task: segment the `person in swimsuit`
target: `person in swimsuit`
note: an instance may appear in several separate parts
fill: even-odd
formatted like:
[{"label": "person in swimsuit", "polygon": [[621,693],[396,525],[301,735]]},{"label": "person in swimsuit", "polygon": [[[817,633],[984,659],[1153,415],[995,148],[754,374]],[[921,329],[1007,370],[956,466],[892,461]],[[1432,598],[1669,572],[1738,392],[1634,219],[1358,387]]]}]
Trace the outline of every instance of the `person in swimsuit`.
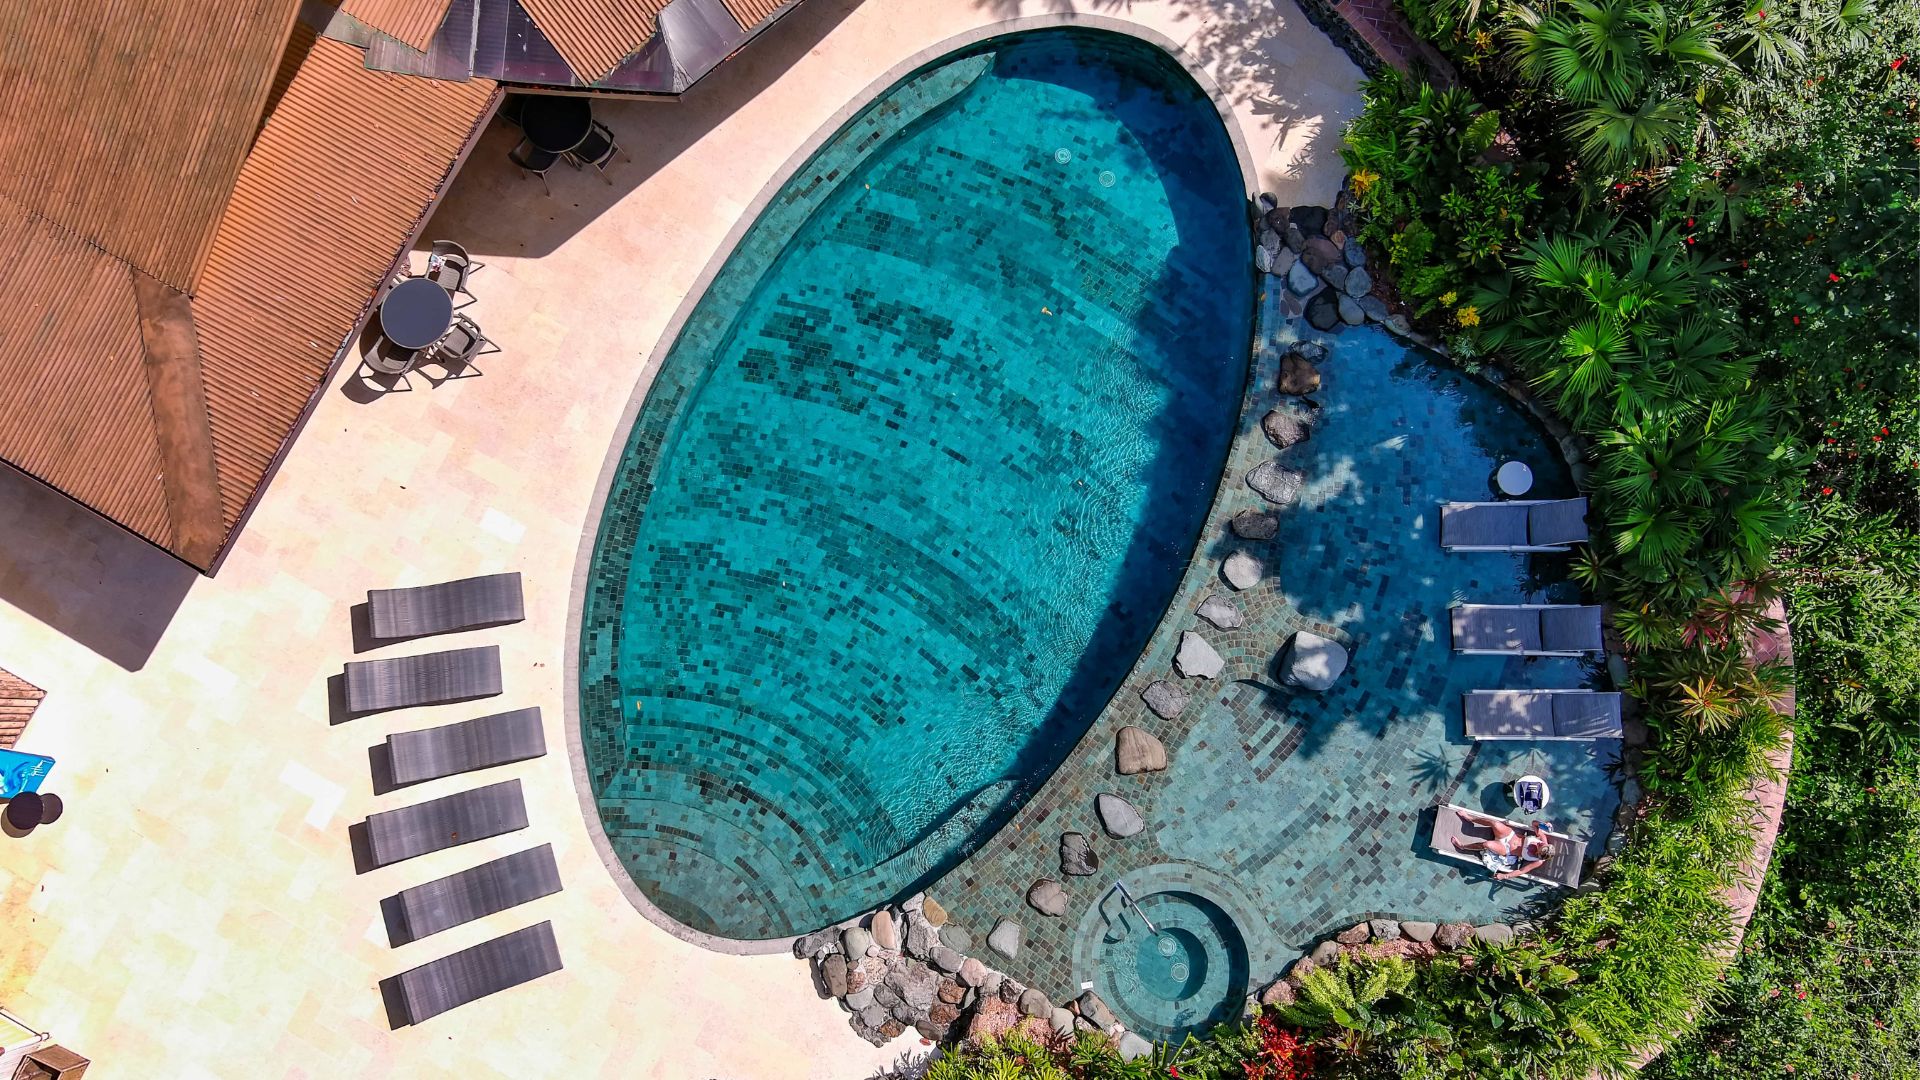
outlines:
[{"label": "person in swimsuit", "polygon": [[1554,846],[1549,833],[1534,825],[1525,834],[1501,818],[1458,810],[1456,815],[1466,824],[1485,824],[1493,830],[1493,837],[1487,840],[1453,841],[1456,848],[1463,852],[1478,853],[1491,869],[1506,864],[1510,869],[1495,871],[1495,880],[1504,880],[1528,874],[1541,868],[1554,852]]}]

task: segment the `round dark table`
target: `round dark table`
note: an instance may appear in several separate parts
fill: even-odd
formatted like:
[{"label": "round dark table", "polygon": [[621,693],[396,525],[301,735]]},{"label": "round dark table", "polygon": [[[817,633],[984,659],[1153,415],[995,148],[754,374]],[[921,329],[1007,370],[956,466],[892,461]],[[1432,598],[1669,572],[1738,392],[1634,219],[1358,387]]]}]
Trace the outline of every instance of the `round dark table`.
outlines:
[{"label": "round dark table", "polygon": [[574,149],[586,140],[592,129],[593,118],[590,104],[585,98],[545,95],[531,95],[526,100],[520,118],[527,138],[535,147],[551,153],[562,154]]},{"label": "round dark table", "polygon": [[20,830],[30,830],[41,824],[44,808],[42,796],[33,792],[23,792],[8,802],[4,814],[7,823]]},{"label": "round dark table", "polygon": [[426,278],[410,278],[391,289],[381,303],[380,318],[383,334],[397,346],[407,349],[423,349],[439,340],[451,325],[453,307],[450,294],[438,284]]}]

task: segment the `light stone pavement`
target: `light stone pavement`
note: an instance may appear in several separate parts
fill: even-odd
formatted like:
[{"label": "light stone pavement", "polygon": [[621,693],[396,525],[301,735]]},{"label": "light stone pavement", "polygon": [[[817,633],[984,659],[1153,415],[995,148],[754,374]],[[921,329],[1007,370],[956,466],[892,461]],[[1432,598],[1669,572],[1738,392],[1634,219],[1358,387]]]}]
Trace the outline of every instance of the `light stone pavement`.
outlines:
[{"label": "light stone pavement", "polygon": [[[618,102],[596,106],[637,159],[613,164],[609,187],[591,174],[556,169],[551,200],[504,161],[510,133],[489,131],[425,235],[462,240],[483,263],[470,313],[505,350],[481,360],[482,375],[374,397],[345,369],[334,380],[217,576],[206,580],[13,474],[0,476],[0,663],[49,692],[20,747],[60,759],[47,788],[65,797],[65,818],[21,838],[0,838],[0,1003],[92,1058],[98,1080],[222,1077],[861,1077],[919,1045],[911,1036],[879,1050],[859,1042],[791,958],[721,956],[677,940],[634,911],[591,849],[564,747],[569,591],[597,480],[626,406],[667,331],[762,190],[841,113],[907,71],[909,58],[998,24],[1050,15],[1141,27],[1215,75],[1261,184],[1287,202],[1329,203],[1340,179],[1338,128],[1358,110],[1360,72],[1286,0],[1094,0],[1077,4],[984,0],[810,0],[678,102]],[[501,646],[507,692],[488,701],[330,722],[328,679],[353,657],[348,611],[368,590],[505,570],[524,572],[529,618],[514,626],[378,649],[364,658],[483,643]],[[538,920],[552,920],[565,970],[410,1028],[389,1031],[375,983],[396,972]],[[543,759],[375,797],[366,750],[389,733],[531,704],[543,707],[549,752]],[[555,846],[564,892],[396,949],[386,946],[377,902],[396,890],[541,842]],[[510,777],[523,781],[531,826],[526,830],[355,876],[346,830],[370,813]]]}]

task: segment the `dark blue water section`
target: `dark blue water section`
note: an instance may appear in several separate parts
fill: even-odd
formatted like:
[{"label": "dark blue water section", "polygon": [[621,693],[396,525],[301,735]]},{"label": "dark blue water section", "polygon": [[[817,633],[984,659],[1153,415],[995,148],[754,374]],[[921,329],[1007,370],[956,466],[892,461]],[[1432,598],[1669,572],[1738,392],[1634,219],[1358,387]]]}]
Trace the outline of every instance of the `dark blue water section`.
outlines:
[{"label": "dark blue water section", "polygon": [[594,557],[582,631],[582,735],[593,786],[611,844],[645,894],[680,923],[729,938],[769,938],[810,930],[879,904],[942,872],[978,844],[1056,765],[1113,693],[1161,615],[1187,562],[1222,466],[1247,370],[1252,301],[1239,167],[1212,103],[1164,53],[1114,36],[1051,30],[987,44],[907,78],[839,132],[779,194],[733,254],[664,361],[618,467]]}]

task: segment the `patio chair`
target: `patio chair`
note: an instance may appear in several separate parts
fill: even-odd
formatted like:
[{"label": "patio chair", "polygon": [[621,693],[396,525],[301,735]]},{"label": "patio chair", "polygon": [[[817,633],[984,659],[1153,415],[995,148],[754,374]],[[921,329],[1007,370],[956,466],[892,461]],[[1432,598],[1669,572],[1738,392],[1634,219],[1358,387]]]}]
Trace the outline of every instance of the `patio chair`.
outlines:
[{"label": "patio chair", "polygon": [[517,129],[523,129],[522,116],[526,100],[525,95],[513,94],[505,94],[496,116]]},{"label": "patio chair", "polygon": [[1589,741],[1624,737],[1621,694],[1614,692],[1568,689],[1560,690],[1477,690],[1465,692],[1462,703],[1466,735],[1473,740]]},{"label": "patio chair", "polygon": [[485,265],[473,261],[462,245],[451,241],[437,240],[430,243],[427,278],[434,281],[451,294],[468,296],[469,300],[475,299],[467,286],[470,275]]},{"label": "patio chair", "polygon": [[1444,502],[1440,510],[1440,541],[1443,548],[1460,551],[1549,552],[1568,551],[1573,544],[1585,542],[1591,537],[1585,519],[1588,501],[1584,498],[1557,500],[1513,500],[1501,502]]},{"label": "patio chair", "polygon": [[620,148],[611,130],[602,122],[595,120],[586,139],[565,155],[577,168],[583,165],[593,166],[607,184],[611,185],[611,178],[606,175],[606,167],[617,152],[631,162],[631,155]]},{"label": "patio chair", "polygon": [[368,368],[378,374],[388,376],[404,376],[416,366],[421,356],[421,350],[400,348],[382,333],[362,360]]},{"label": "patio chair", "polygon": [[[1478,822],[1470,824],[1461,820],[1456,812],[1466,808],[1445,804],[1436,808],[1436,818],[1430,837],[1430,850],[1440,856],[1479,866],[1483,865],[1477,853],[1459,851],[1454,846],[1454,840],[1468,841],[1492,839],[1491,826]],[[1582,869],[1586,857],[1587,843],[1563,834],[1550,831],[1546,834],[1554,840],[1554,852],[1537,871],[1520,876],[1525,879],[1566,888],[1578,888],[1582,880]]]},{"label": "patio chair", "polygon": [[403,1015],[393,1020],[415,1025],[443,1012],[562,969],[562,964],[549,922],[544,921],[405,971],[393,980]]},{"label": "patio chair", "polygon": [[502,686],[498,646],[486,646],[413,656],[367,661],[349,662],[345,665],[346,703],[348,711],[356,714],[423,705],[450,703],[500,694]]},{"label": "patio chair", "polygon": [[535,147],[530,140],[523,138],[519,144],[508,153],[509,159],[525,173],[530,173],[538,176],[548,197],[553,196],[545,175],[560,159],[561,155]]},{"label": "patio chair", "polygon": [[387,640],[470,630],[522,621],[525,617],[521,576],[517,571],[413,587],[368,591],[368,612],[372,637]]},{"label": "patio chair", "polygon": [[426,729],[390,734],[385,741],[394,786],[402,786],[539,757],[546,753],[539,707],[531,707]]},{"label": "patio chair", "polygon": [[415,941],[447,929],[556,893],[562,889],[551,845],[539,845],[400,892],[382,902],[392,948]]},{"label": "patio chair", "polygon": [[478,355],[500,352],[499,348],[486,337],[476,323],[462,314],[456,314],[448,331],[424,362],[437,364],[449,370],[470,365]]},{"label": "patio chair", "polygon": [[516,779],[462,792],[389,811],[370,814],[366,820],[368,850],[373,868],[390,865],[413,857],[526,828],[528,823],[520,782]]},{"label": "patio chair", "polygon": [[1453,650],[1465,654],[1491,654],[1533,656],[1572,656],[1603,651],[1600,607],[1584,605],[1495,605],[1459,604],[1450,609]]}]

